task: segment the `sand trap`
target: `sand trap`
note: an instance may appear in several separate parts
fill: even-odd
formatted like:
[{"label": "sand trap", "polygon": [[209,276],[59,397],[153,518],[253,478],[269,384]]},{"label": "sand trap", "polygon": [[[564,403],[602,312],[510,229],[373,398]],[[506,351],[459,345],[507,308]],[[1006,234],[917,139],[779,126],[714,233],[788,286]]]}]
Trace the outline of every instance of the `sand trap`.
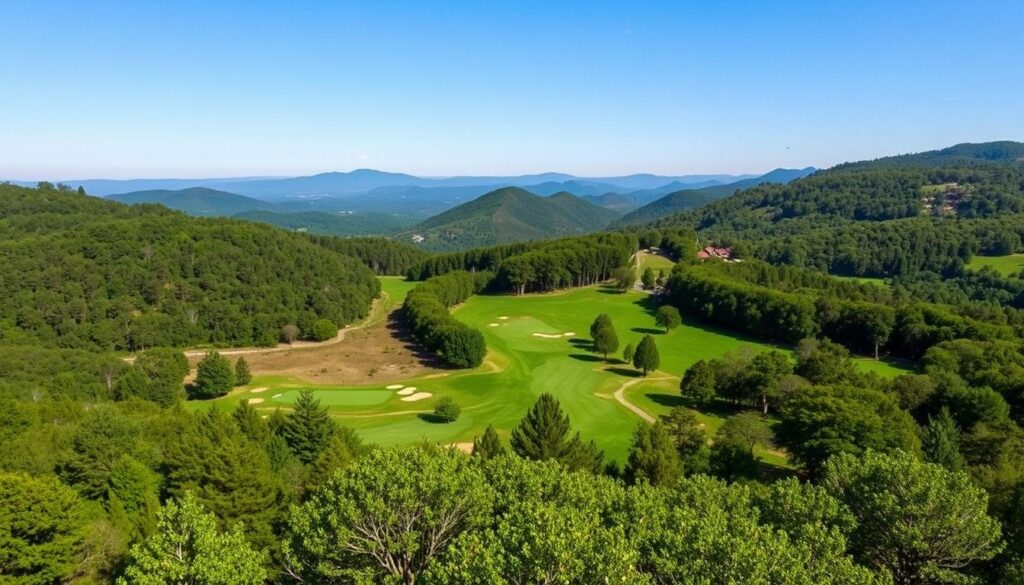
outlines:
[{"label": "sand trap", "polygon": [[258,404],[264,402],[264,398],[254,398],[247,400],[250,405]]},{"label": "sand trap", "polygon": [[407,387],[397,392],[398,395],[403,396],[408,396],[413,394],[417,391],[417,387]]},{"label": "sand trap", "polygon": [[574,332],[566,332],[561,335],[564,337],[571,337],[576,335],[576,333]]},{"label": "sand trap", "polygon": [[249,391],[252,393],[261,393],[266,391],[269,389],[266,387],[259,387],[251,390]]},{"label": "sand trap", "polygon": [[403,384],[394,384],[386,386],[386,389],[391,390],[395,390],[403,388]]},{"label": "sand trap", "polygon": [[456,449],[463,453],[467,454],[471,454],[475,445],[471,442],[462,442],[456,443],[449,444],[449,447]]},{"label": "sand trap", "polygon": [[489,327],[497,327],[501,325],[498,323],[489,323]]},{"label": "sand trap", "polygon": [[507,320],[510,318],[507,316],[500,316],[499,319],[502,320]]},{"label": "sand trap", "polygon": [[283,395],[279,393],[279,394],[274,395],[272,398],[274,399],[278,398],[282,396]]},{"label": "sand trap", "polygon": [[563,336],[560,334],[554,334],[536,333],[531,334],[535,337],[547,339],[557,339]]},{"label": "sand trap", "polygon": [[408,402],[413,402],[423,400],[432,397],[432,394],[428,392],[420,392],[404,397],[400,400]]}]

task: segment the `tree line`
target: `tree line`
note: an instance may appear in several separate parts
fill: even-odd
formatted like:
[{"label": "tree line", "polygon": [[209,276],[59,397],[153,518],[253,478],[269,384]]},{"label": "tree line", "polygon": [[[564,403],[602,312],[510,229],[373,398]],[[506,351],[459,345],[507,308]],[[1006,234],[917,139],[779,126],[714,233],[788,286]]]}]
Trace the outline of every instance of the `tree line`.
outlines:
[{"label": "tree line", "polygon": [[481,365],[486,354],[486,344],[481,332],[457,320],[449,314],[449,307],[462,302],[487,287],[494,276],[489,272],[473,273],[458,271],[430,278],[414,287],[407,295],[403,305],[403,313],[412,336],[427,349],[433,352],[455,367],[470,368]]}]

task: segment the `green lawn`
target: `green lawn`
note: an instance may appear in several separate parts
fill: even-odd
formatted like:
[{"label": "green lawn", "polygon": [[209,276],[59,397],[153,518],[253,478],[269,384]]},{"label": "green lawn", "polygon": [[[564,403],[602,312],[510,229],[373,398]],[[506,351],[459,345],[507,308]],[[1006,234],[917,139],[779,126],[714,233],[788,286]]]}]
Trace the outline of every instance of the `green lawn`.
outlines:
[{"label": "green lawn", "polygon": [[870,277],[848,276],[832,275],[832,277],[838,280],[863,284],[869,284],[884,287],[890,285],[886,279],[874,277]]},{"label": "green lawn", "polygon": [[642,271],[647,268],[651,268],[656,272],[660,270],[664,270],[666,274],[670,273],[675,264],[672,260],[664,256],[648,254],[643,252],[638,253],[640,266],[640,270]]},{"label": "green lawn", "polygon": [[1024,254],[1014,254],[1003,256],[974,256],[967,265],[968,268],[977,270],[987,266],[992,268],[1004,275],[1012,275],[1020,273],[1024,268]]},{"label": "green lawn", "polygon": [[[286,378],[259,376],[245,389],[218,401],[218,406],[229,407],[244,398],[260,399],[259,408],[288,408],[300,388],[315,388],[321,400],[343,423],[356,429],[367,441],[385,445],[409,443],[424,439],[437,442],[469,442],[491,423],[506,437],[542,391],[556,395],[582,437],[595,440],[608,456],[622,462],[628,450],[631,433],[641,419],[614,399],[615,390],[639,376],[632,368],[613,359],[608,364],[588,351],[587,334],[591,322],[598,313],[608,313],[616,325],[621,347],[630,341],[635,345],[645,333],[654,335],[661,355],[662,370],[628,389],[625,396],[652,415],[662,414],[675,403],[679,376],[695,361],[717,357],[743,345],[762,350],[772,346],[698,324],[687,324],[667,334],[654,326],[654,304],[649,295],[639,292],[618,292],[602,285],[551,294],[522,296],[487,295],[474,297],[452,311],[457,318],[482,330],[490,350],[485,365],[472,371],[455,370],[400,382],[432,394],[431,398],[409,403],[384,383],[352,387],[320,386]],[[462,416],[454,423],[440,425],[427,416],[441,396],[451,396],[462,406]],[[397,279],[384,279],[384,289],[395,303],[411,286]],[[903,371],[896,365],[860,358],[859,363],[886,376]],[[709,433],[721,424],[723,413],[703,413]],[[781,456],[764,453],[766,461],[782,464]],[[254,388],[268,388],[252,394]]]}]

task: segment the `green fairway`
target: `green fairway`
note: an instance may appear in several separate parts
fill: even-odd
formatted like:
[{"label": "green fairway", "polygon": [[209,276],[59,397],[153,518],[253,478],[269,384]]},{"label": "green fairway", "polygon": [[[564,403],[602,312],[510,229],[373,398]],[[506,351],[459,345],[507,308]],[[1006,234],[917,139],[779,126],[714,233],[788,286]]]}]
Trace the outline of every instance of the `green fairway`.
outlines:
[{"label": "green fairway", "polygon": [[663,269],[667,275],[674,266],[674,262],[665,256],[649,254],[647,253],[641,252],[638,253],[639,267],[641,271],[647,268],[651,268],[656,272]]},{"label": "green fairway", "polygon": [[987,266],[992,268],[1004,275],[1012,275],[1020,273],[1024,268],[1024,254],[1013,254],[1004,256],[974,256],[966,266],[970,269],[977,270]]},{"label": "green fairway", "polygon": [[[678,378],[698,359],[711,359],[744,345],[760,351],[774,346],[699,324],[685,324],[668,334],[654,325],[654,299],[644,292],[620,292],[603,285],[548,294],[523,296],[477,295],[452,311],[456,318],[483,331],[490,351],[485,364],[474,370],[452,370],[409,380],[351,387],[318,385],[278,376],[257,376],[248,387],[218,401],[219,407],[231,407],[241,399],[254,399],[260,409],[289,408],[301,388],[313,388],[324,405],[345,424],[356,429],[367,441],[383,445],[404,444],[424,439],[446,443],[469,442],[491,423],[505,437],[542,392],[550,392],[560,400],[573,425],[585,439],[593,439],[609,458],[624,461],[634,427],[643,420],[616,399],[616,391],[651,415],[661,415],[678,402]],[[607,363],[589,351],[588,329],[596,314],[608,313],[615,324],[622,348],[627,343],[637,344],[645,333],[654,336],[661,355],[661,369],[644,379],[631,367],[612,355]],[[455,423],[441,424],[428,415],[440,397],[451,396],[462,408],[462,415]],[[861,367],[889,377],[905,371],[901,364],[857,358]],[[414,284],[391,278],[382,280],[389,303],[397,303]],[[702,413],[709,434],[714,432],[728,413]],[[768,463],[784,464],[784,456],[766,450],[761,454]],[[412,386],[414,395],[431,394],[411,402],[398,392]],[[189,403],[195,409],[204,403]]]}]

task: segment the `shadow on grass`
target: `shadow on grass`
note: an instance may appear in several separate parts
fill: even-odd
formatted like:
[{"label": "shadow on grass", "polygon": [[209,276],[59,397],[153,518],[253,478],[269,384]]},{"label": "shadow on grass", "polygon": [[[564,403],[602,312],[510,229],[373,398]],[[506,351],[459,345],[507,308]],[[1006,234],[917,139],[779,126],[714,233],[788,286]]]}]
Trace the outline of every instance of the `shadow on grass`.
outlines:
[{"label": "shadow on grass", "polygon": [[580,348],[588,348],[593,345],[592,341],[582,338],[570,338],[569,343],[575,347]]},{"label": "shadow on grass", "polygon": [[623,290],[607,285],[602,285],[596,291],[602,294],[619,295],[624,294],[628,291]]},{"label": "shadow on grass", "polygon": [[661,406],[670,408],[674,408],[679,406],[692,407],[692,404],[678,395],[659,393],[647,393],[645,396],[653,402]]},{"label": "shadow on grass", "polygon": [[602,357],[594,355],[584,354],[570,354],[569,357],[577,360],[591,363],[604,361]]},{"label": "shadow on grass", "polygon": [[626,377],[635,378],[639,378],[643,377],[643,373],[641,371],[630,368],[624,367],[609,367],[605,370],[614,374]]},{"label": "shadow on grass", "polygon": [[447,421],[433,413],[418,413],[417,416],[419,419],[431,424],[448,424],[448,421]]},{"label": "shadow on grass", "polygon": [[641,308],[652,317],[656,314],[659,304],[653,295],[645,295],[644,297],[634,301],[634,304]]},{"label": "shadow on grass", "polygon": [[658,335],[666,333],[661,329],[650,328],[640,327],[635,327],[630,329],[633,332],[650,335]]}]

